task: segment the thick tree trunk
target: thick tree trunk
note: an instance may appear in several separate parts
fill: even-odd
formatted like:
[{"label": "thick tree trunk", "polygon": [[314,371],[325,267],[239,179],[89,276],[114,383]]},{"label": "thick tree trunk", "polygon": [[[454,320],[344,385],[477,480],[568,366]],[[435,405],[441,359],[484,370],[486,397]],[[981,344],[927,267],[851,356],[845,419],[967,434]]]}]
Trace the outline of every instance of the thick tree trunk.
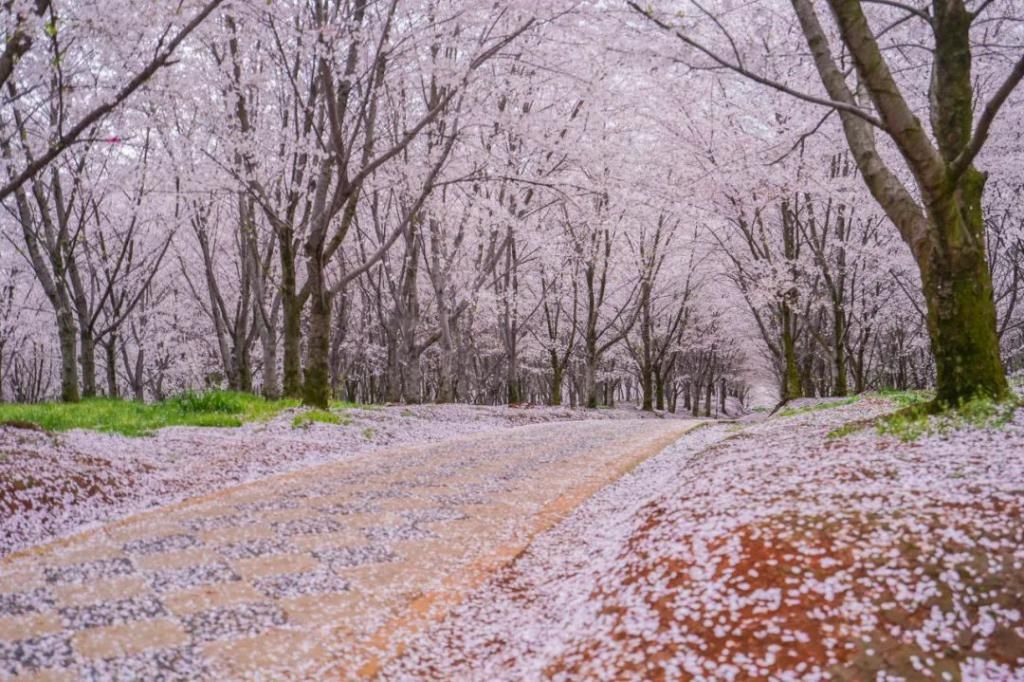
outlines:
[{"label": "thick tree trunk", "polygon": [[642,410],[650,412],[654,410],[654,386],[653,373],[649,365],[645,362],[641,372]]},{"label": "thick tree trunk", "polygon": [[[981,203],[985,177],[972,164],[985,141],[987,128],[975,128],[971,43],[971,25],[975,17],[962,0],[932,2],[934,45],[928,110],[935,139],[930,137],[903,95],[866,18],[861,3],[854,0],[828,0],[838,31],[859,74],[860,85],[871,98],[881,121],[913,175],[924,203],[920,203],[879,155],[870,124],[848,112],[839,112],[846,137],[868,189],[895,225],[917,259],[927,306],[927,323],[936,366],[936,403],[952,405],[980,396],[1001,400],[1011,396],[1000,357],[991,279],[986,259]],[[858,103],[828,48],[828,39],[810,0],[792,0],[821,79],[831,98],[854,107]],[[1024,75],[1018,64],[1002,87],[1004,100]],[[983,115],[994,115],[1001,103],[991,99]]]},{"label": "thick tree trunk", "polygon": [[412,349],[408,349],[403,366],[403,372],[402,393],[403,401],[409,404],[418,404],[422,402],[421,389],[421,371],[419,357]]},{"label": "thick tree trunk", "polygon": [[662,372],[655,372],[655,398],[656,404],[655,406],[657,410],[661,411],[665,410],[665,380]]},{"label": "thick tree trunk", "polygon": [[440,362],[436,402],[443,404],[454,402],[454,394],[452,378],[451,374],[450,361],[445,355]]},{"label": "thick tree trunk", "polygon": [[936,400],[952,406],[976,397],[1002,399],[1010,394],[1000,356],[991,275],[985,253],[984,232],[981,204],[984,176],[973,168],[967,170],[958,191],[944,202],[931,207],[931,218],[940,237],[929,261],[919,263],[927,306],[927,322],[936,364]]}]

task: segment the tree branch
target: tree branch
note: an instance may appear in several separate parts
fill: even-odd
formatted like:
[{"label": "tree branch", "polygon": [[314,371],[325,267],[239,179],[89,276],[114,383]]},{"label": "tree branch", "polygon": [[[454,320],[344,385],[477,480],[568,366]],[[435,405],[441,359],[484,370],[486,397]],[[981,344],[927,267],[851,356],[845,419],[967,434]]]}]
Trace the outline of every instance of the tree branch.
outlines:
[{"label": "tree branch", "polygon": [[680,41],[705,55],[721,66],[737,73],[757,83],[784,93],[807,102],[847,112],[860,118],[879,129],[886,130],[885,126],[882,121],[868,112],[853,104],[819,97],[795,90],[784,84],[764,77],[745,68],[739,64],[734,64],[724,59],[702,44],[685,35],[677,29],[655,17],[650,11],[643,9],[632,0],[627,0],[627,4],[637,12],[662,29],[675,35]]},{"label": "tree branch", "polygon": [[44,153],[31,162],[8,182],[0,188],[0,200],[5,199],[42,170],[68,147],[78,139],[80,135],[119,106],[154,75],[161,67],[165,66],[179,44],[201,24],[225,0],[210,0],[206,6],[185,26],[178,32],[163,51],[158,54],[108,102],[95,108],[87,114],[73,127],[54,141]]},{"label": "tree branch", "polygon": [[1024,77],[1024,55],[1016,63],[1010,73],[988,103],[978,121],[975,131],[967,145],[951,163],[949,173],[951,180],[955,181],[971,164],[983,146],[987,139],[992,123],[1008,97]]}]

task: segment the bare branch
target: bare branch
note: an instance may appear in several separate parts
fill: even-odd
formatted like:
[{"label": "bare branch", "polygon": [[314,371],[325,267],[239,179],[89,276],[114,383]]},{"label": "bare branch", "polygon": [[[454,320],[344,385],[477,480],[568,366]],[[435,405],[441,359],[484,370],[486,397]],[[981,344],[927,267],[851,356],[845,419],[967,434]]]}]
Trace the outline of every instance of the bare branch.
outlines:
[{"label": "bare branch", "polygon": [[931,26],[932,20],[926,9],[922,9],[894,0],[862,0],[862,2],[873,4],[885,5],[903,10],[923,20]]},{"label": "bare branch", "polygon": [[971,164],[983,146],[987,139],[992,123],[1010,94],[1014,90],[1024,77],[1024,56],[1022,56],[1014,66],[1010,73],[988,103],[978,121],[973,135],[967,145],[951,164],[949,173],[951,180],[957,179]]},{"label": "bare branch", "polygon": [[848,103],[819,97],[795,90],[780,82],[764,77],[745,68],[741,65],[729,62],[702,44],[687,36],[677,29],[655,17],[651,12],[642,8],[631,0],[627,0],[627,4],[637,12],[662,29],[675,35],[680,41],[705,55],[721,66],[737,73],[759,84],[766,86],[807,102],[847,112],[882,130],[886,130],[885,125],[877,117],[855,105]]},{"label": "bare branch", "polygon": [[80,137],[89,128],[114,110],[144,84],[161,68],[166,65],[179,44],[185,40],[224,0],[212,0],[185,26],[178,32],[163,51],[158,54],[108,102],[98,106],[85,115],[77,124],[52,143],[44,153],[30,163],[0,188],[0,200],[5,199],[42,170]]}]

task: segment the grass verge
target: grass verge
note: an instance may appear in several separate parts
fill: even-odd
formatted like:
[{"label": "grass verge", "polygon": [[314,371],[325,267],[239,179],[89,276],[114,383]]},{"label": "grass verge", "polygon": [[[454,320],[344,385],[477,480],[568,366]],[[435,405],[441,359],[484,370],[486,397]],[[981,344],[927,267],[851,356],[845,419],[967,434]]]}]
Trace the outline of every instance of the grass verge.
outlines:
[{"label": "grass verge", "polygon": [[[292,428],[305,428],[314,423],[320,423],[340,425],[346,425],[351,422],[351,418],[346,415],[331,410],[311,409],[299,413],[292,419]],[[344,407],[349,406],[345,404],[340,404]]]},{"label": "grass verge", "polygon": [[967,401],[954,408],[938,405],[933,402],[917,402],[879,419],[876,426],[880,434],[894,436],[904,441],[912,441],[924,436],[942,435],[966,428],[990,429],[1003,427],[1012,417],[1015,411],[1022,404],[1016,399],[1004,402],[996,402],[988,398],[976,398]]},{"label": "grass verge", "polygon": [[300,401],[290,399],[270,400],[251,394],[229,391],[211,391],[203,393],[188,392],[162,401],[151,403],[105,398],[93,398],[72,403],[0,404],[0,424],[31,425],[50,431],[66,431],[72,429],[83,429],[134,436],[150,435],[157,429],[170,426],[237,427],[247,422],[268,420],[285,409],[297,407]]},{"label": "grass verge", "polygon": [[855,395],[846,398],[811,404],[799,407],[782,409],[778,414],[779,417],[786,417],[840,407],[852,404],[860,400],[861,395]]},{"label": "grass verge", "polygon": [[996,402],[988,398],[978,398],[967,401],[954,408],[936,403],[931,391],[881,391],[877,395],[892,402],[900,408],[894,412],[881,417],[851,422],[831,431],[828,435],[829,439],[839,438],[873,426],[880,434],[893,436],[905,442],[913,441],[925,436],[942,435],[966,428],[987,429],[1000,428],[1012,418],[1016,409],[1022,405],[1019,399],[1002,402]]}]

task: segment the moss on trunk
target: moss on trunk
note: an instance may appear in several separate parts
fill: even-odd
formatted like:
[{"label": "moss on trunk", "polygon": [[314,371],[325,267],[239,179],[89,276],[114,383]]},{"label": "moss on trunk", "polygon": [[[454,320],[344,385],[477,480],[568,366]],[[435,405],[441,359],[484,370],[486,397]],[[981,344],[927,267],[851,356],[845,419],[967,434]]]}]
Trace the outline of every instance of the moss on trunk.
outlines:
[{"label": "moss on trunk", "polygon": [[1001,359],[991,276],[987,262],[981,202],[985,176],[972,168],[966,171],[955,188],[929,206],[937,237],[931,253],[920,265],[927,307],[927,322],[936,363],[936,402],[954,406],[973,398],[984,397],[999,401],[1011,397]]}]

